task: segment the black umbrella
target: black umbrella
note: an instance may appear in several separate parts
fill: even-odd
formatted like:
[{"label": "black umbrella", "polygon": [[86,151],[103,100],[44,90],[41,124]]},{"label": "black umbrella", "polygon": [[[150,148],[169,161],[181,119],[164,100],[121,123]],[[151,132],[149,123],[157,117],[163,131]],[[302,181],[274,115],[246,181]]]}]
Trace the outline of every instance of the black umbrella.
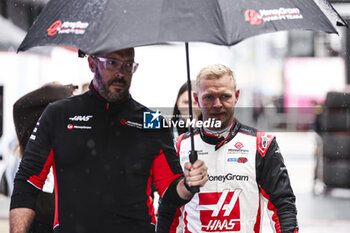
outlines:
[{"label": "black umbrella", "polygon": [[[51,0],[43,10],[23,41],[18,50],[23,51],[35,46],[52,45],[62,45],[76,47],[89,54],[98,54],[105,53],[128,47],[133,47],[172,41],[185,42],[196,41],[224,45],[233,45],[247,38],[255,35],[277,31],[299,29],[337,33],[333,25],[335,21],[323,12],[335,13],[326,0],[222,0],[98,0]],[[338,16],[338,23],[345,24]]]},{"label": "black umbrella", "polygon": [[[346,25],[326,0],[178,0],[55,0],[51,0],[43,10],[23,41],[18,50],[24,51],[34,46],[53,45],[62,45],[75,47],[89,54],[102,54],[125,48],[169,42],[186,42],[186,53],[188,76],[188,80],[190,80],[188,53],[188,41],[206,42],[222,45],[233,45],[249,37],[260,34],[278,31],[298,29],[318,31],[329,33],[337,33],[333,25],[339,24]],[[190,156],[192,163],[196,158],[193,141],[193,132],[191,128],[192,142],[192,156]],[[191,104],[191,89],[188,85],[189,100]],[[192,109],[190,104],[189,112],[192,116]]]}]

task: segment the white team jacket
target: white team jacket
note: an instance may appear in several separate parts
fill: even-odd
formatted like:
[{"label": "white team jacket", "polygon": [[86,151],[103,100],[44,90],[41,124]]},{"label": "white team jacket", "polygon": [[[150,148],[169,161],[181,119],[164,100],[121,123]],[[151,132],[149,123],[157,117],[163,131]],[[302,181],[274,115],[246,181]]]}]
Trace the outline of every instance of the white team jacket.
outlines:
[{"label": "white team jacket", "polygon": [[[183,232],[187,233],[212,232],[233,232],[256,233],[261,232],[263,213],[263,208],[267,205],[267,211],[274,232],[298,232],[296,216],[295,197],[291,188],[288,174],[277,144],[273,136],[267,134],[241,124],[236,120],[227,138],[218,138],[205,132],[201,129],[196,129],[194,139],[195,148],[198,152],[198,159],[203,160],[208,168],[209,181],[200,189],[200,193],[195,194],[192,200],[181,208],[184,227]],[[189,161],[188,155],[191,147],[189,133],[178,136],[176,144],[182,167],[186,161]],[[175,215],[170,232],[175,232],[178,225],[178,216]]]}]

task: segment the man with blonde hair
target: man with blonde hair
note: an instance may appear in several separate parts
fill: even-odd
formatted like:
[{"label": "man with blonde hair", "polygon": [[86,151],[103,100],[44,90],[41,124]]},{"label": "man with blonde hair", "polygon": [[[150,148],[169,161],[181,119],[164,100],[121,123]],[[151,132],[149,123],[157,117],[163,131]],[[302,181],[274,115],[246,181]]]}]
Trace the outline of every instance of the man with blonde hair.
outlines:
[{"label": "man with blonde hair", "polygon": [[232,70],[226,66],[221,64],[213,64],[207,66],[201,70],[200,71],[197,76],[195,83],[196,83],[196,88],[198,88],[202,79],[217,79],[221,77],[222,75],[226,74],[232,78],[234,90],[236,90],[237,85],[236,83],[236,79],[234,78],[234,74]]},{"label": "man with blonde hair", "polygon": [[[195,98],[203,115],[203,121],[211,119],[221,122],[220,126],[201,127],[194,130],[194,143],[200,160],[204,161],[208,168],[208,181],[192,199],[180,209],[184,224],[183,232],[197,233],[202,232],[234,232],[257,233],[261,232],[263,216],[263,206],[267,204],[267,212],[274,232],[293,233],[298,232],[296,214],[295,197],[292,190],[286,168],[275,137],[240,123],[234,116],[234,110],[239,97],[240,90],[237,90],[235,78],[230,68],[220,64],[205,66],[197,75]],[[177,138],[177,151],[182,167],[188,160],[188,154],[191,148],[190,133],[184,133]],[[174,209],[169,208],[159,212],[159,219],[166,215],[171,216],[175,220],[167,226],[162,226],[165,232],[176,232],[178,226],[180,210],[176,215]]]}]

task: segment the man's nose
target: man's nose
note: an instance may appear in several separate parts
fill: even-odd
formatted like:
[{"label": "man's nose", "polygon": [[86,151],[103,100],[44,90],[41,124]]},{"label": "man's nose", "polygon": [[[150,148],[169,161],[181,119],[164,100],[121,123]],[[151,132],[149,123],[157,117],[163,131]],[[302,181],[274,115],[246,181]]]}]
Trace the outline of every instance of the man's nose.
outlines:
[{"label": "man's nose", "polygon": [[216,97],[218,98],[215,98],[213,103],[213,107],[218,108],[222,107],[222,104],[220,98]]},{"label": "man's nose", "polygon": [[123,73],[121,69],[119,69],[115,71],[115,75],[118,79],[119,78],[123,76]]}]

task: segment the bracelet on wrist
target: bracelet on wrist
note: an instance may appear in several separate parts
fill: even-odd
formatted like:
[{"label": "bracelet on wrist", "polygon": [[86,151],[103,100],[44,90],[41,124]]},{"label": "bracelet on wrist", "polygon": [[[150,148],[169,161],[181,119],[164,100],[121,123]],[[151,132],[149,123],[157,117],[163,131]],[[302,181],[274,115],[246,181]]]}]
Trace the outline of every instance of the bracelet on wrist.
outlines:
[{"label": "bracelet on wrist", "polygon": [[190,186],[187,184],[186,179],[185,177],[184,181],[184,185],[187,190],[192,193],[193,193],[193,192]]}]

